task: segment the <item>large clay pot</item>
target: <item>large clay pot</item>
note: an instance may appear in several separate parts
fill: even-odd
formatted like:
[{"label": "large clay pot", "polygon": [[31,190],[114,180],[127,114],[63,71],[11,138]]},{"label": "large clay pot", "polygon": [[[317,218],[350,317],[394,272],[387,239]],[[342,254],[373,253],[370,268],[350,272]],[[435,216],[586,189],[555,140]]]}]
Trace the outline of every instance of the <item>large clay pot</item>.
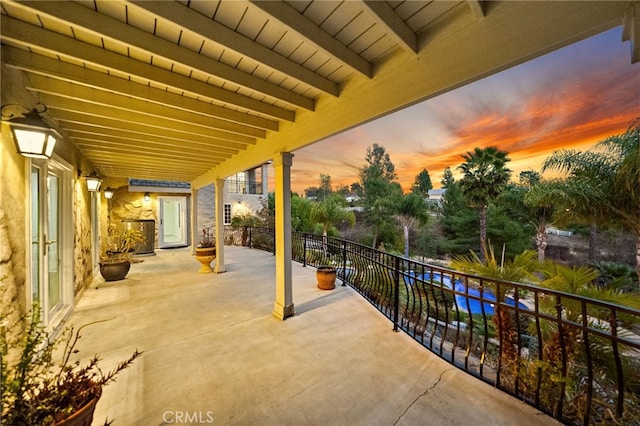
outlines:
[{"label": "large clay pot", "polygon": [[130,261],[126,260],[121,262],[114,263],[106,262],[99,262],[100,272],[105,281],[114,281],[121,280],[125,278],[130,269]]},{"label": "large clay pot", "polygon": [[318,266],[316,273],[317,279],[317,283],[318,288],[325,290],[330,290],[335,288],[336,272],[336,268],[331,266]]},{"label": "large clay pot", "polygon": [[85,405],[79,410],[75,412],[69,416],[58,422],[54,423],[54,426],[91,426],[93,421],[94,412],[98,401],[101,395],[101,389],[97,396],[93,398],[90,402]]},{"label": "large clay pot", "polygon": [[196,248],[196,255],[195,257],[197,261],[201,263],[201,267],[198,273],[209,273],[214,271],[209,264],[216,258],[216,247],[208,247],[206,248]]}]

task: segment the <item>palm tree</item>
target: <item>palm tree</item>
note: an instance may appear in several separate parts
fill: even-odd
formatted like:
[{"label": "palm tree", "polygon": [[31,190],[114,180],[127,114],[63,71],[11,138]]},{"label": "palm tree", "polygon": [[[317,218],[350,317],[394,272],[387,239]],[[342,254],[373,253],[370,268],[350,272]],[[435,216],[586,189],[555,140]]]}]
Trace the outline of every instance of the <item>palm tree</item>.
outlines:
[{"label": "palm tree", "polygon": [[571,150],[556,151],[544,162],[543,169],[558,170],[567,174],[569,184],[566,199],[573,201],[573,207],[581,214],[591,218],[591,225],[602,219],[611,219],[636,235],[636,272],[640,278],[640,129],[640,117],[629,126],[625,133],[607,138],[596,145],[593,149],[586,152]]},{"label": "palm tree", "polygon": [[353,212],[345,209],[347,202],[340,194],[330,194],[324,201],[316,203],[312,206],[311,216],[314,221],[321,224],[323,228],[323,237],[327,237],[328,231],[330,227],[342,222],[346,222],[352,227],[355,223],[355,216]]},{"label": "palm tree", "polygon": [[409,231],[418,225],[425,224],[428,218],[427,207],[423,198],[419,195],[413,192],[412,192],[402,196],[397,212],[395,216],[403,230],[404,240],[404,254],[405,258],[409,258]]},{"label": "palm tree", "polygon": [[459,182],[461,190],[471,205],[479,211],[480,229],[480,258],[483,262],[486,256],[487,226],[486,211],[490,202],[496,198],[503,191],[511,176],[511,170],[505,167],[506,163],[510,160],[505,152],[493,147],[488,147],[484,149],[476,148],[473,153],[469,152],[462,156],[466,162],[458,167],[463,173],[463,177]]},{"label": "palm tree", "polygon": [[536,231],[535,241],[538,254],[538,261],[542,263],[545,259],[545,252],[547,245],[547,239],[546,228],[558,206],[565,193],[564,188],[563,181],[554,178],[554,180],[542,181],[529,187],[527,192],[524,197],[524,204],[530,209],[531,215]]},{"label": "palm tree", "polygon": [[[486,260],[481,260],[476,253],[472,252],[467,256],[458,256],[453,259],[451,267],[456,270],[488,278],[492,278],[504,281],[521,283],[534,278],[533,274],[539,267],[535,260],[536,252],[529,250],[525,251],[509,261],[498,261],[495,256],[493,248],[490,246],[487,251]],[[483,283],[493,292],[496,298],[495,311],[493,321],[500,334],[501,357],[507,366],[517,357],[517,331],[512,319],[511,312],[503,306],[508,292],[512,290],[512,286],[502,285],[498,286],[489,280]]]}]

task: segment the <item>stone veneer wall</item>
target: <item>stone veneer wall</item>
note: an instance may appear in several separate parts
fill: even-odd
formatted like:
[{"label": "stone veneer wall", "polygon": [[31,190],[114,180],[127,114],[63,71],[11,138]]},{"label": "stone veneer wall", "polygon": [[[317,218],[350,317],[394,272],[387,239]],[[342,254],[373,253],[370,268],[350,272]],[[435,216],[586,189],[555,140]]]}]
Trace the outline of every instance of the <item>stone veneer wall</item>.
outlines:
[{"label": "stone veneer wall", "polygon": [[26,271],[25,204],[26,193],[24,177],[25,171],[25,159],[17,153],[8,126],[2,123],[2,133],[0,137],[0,280],[2,284],[0,291],[2,295],[0,310],[9,304],[19,308],[17,312],[24,313],[27,300],[25,290]]},{"label": "stone veneer wall", "polygon": [[[27,201],[26,184],[28,171],[25,167],[27,163],[24,157],[18,154],[8,126],[3,123],[0,139],[0,278],[5,277],[1,282],[10,300],[1,300],[0,308],[5,307],[5,303],[11,303],[20,308],[21,313],[25,311],[28,298],[26,292],[26,282],[29,265],[26,264],[27,254]],[[76,183],[72,196],[74,232],[74,289],[76,293],[92,281],[90,213],[89,195],[81,180]],[[41,102],[37,95],[24,89],[29,85],[28,78],[20,71],[1,64],[1,105],[13,104],[29,108],[37,107]],[[91,166],[76,147],[64,137],[56,145],[54,153],[78,170],[92,170]],[[57,127],[44,112],[42,115],[52,126]]]},{"label": "stone veneer wall", "polygon": [[108,233],[108,228],[111,226],[119,227],[124,219],[153,219],[156,223],[154,247],[157,247],[158,218],[157,205],[157,196],[162,194],[151,193],[149,202],[144,200],[144,193],[134,192],[128,192],[128,179],[108,179],[103,182],[102,189],[109,187],[114,188],[114,194],[112,199],[108,200],[101,196],[100,218],[101,226],[100,233],[102,241]]},{"label": "stone veneer wall", "polygon": [[94,268],[91,248],[92,244],[91,221],[91,193],[87,190],[85,182],[81,179],[75,181],[73,197],[74,225],[74,293],[77,297],[83,289],[90,284],[93,279],[93,270]]}]

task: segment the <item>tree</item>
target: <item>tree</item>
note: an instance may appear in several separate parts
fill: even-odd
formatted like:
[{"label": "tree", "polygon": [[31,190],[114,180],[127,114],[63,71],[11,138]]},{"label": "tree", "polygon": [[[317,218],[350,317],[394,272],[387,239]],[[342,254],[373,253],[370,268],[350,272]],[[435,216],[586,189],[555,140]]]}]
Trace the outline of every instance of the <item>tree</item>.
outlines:
[{"label": "tree", "polygon": [[311,208],[311,218],[315,221],[323,226],[323,236],[327,237],[329,228],[342,222],[346,222],[352,227],[355,223],[355,216],[353,212],[345,209],[347,203],[343,196],[336,194],[330,194],[324,201],[314,203]]},{"label": "tree", "polygon": [[613,220],[636,235],[636,272],[640,278],[640,207],[640,146],[640,118],[637,118],[623,134],[611,136],[598,143],[595,147],[586,152],[571,150],[556,151],[544,162],[543,169],[558,170],[568,175],[567,195],[564,200],[571,201],[576,212],[592,218],[591,223]]},{"label": "tree", "polygon": [[325,200],[327,196],[331,194],[332,190],[331,177],[330,175],[320,174],[319,182],[320,180],[319,194],[322,198],[323,202]]},{"label": "tree", "polygon": [[475,148],[474,152],[469,152],[461,157],[466,161],[458,167],[463,173],[463,177],[460,181],[460,189],[472,207],[476,208],[479,213],[480,249],[480,259],[484,260],[486,251],[487,233],[487,210],[489,203],[493,200],[503,191],[511,176],[511,171],[506,167],[506,163],[510,160],[505,152],[493,147],[488,147],[484,149]]},{"label": "tree", "polygon": [[451,184],[455,183],[455,179],[451,170],[449,166],[444,169],[442,180],[441,178],[441,185],[443,189],[447,189]]},{"label": "tree", "polygon": [[404,243],[404,254],[405,258],[409,258],[409,231],[416,228],[418,225],[422,225],[426,223],[428,218],[427,206],[423,198],[417,194],[412,192],[401,197],[397,212],[395,216],[403,229]]},{"label": "tree", "polygon": [[424,168],[415,178],[414,182],[411,188],[412,192],[419,195],[424,199],[428,198],[428,192],[433,188],[431,180],[428,171]]},{"label": "tree", "polygon": [[545,252],[547,245],[547,239],[546,228],[552,217],[553,216],[559,201],[559,196],[562,192],[562,182],[555,180],[550,181],[537,181],[528,187],[524,199],[525,206],[529,208],[531,213],[531,220],[536,228],[535,242],[537,250],[539,263],[545,261]]},{"label": "tree", "polygon": [[[451,265],[453,269],[484,277],[513,282],[523,282],[533,277],[533,273],[538,269],[535,260],[535,251],[525,251],[515,257],[510,261],[498,261],[495,256],[493,248],[489,247],[486,254],[486,259],[481,260],[474,252],[467,256],[456,256]],[[496,296],[495,313],[493,320],[496,327],[500,334],[500,340],[501,356],[506,365],[510,365],[517,357],[517,344],[518,332],[513,321],[510,310],[503,306],[508,292],[513,291],[513,287],[502,285],[498,286],[489,279],[483,282]]]},{"label": "tree", "polygon": [[375,144],[367,148],[367,155],[365,159],[367,163],[360,171],[361,185],[363,189],[363,202],[365,210],[367,214],[367,221],[372,226],[373,234],[372,247],[376,247],[378,242],[378,238],[383,230],[392,225],[392,219],[396,209],[397,203],[402,195],[402,190],[399,184],[394,180],[396,179],[395,168],[384,148],[384,147]]}]

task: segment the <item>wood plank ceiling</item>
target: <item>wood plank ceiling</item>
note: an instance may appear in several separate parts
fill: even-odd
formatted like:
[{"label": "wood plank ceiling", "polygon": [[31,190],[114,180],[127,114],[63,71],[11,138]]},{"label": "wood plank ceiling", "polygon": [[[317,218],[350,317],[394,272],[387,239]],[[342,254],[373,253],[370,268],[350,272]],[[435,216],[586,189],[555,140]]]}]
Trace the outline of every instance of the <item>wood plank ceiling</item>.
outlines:
[{"label": "wood plank ceiling", "polygon": [[[544,11],[546,3],[462,1],[120,1],[108,0],[74,1],[24,1],[2,0],[1,33],[3,64],[26,73],[25,85],[48,109],[46,117],[56,123],[67,139],[78,147],[102,176],[188,181],[201,185],[271,159],[277,152],[293,150],[340,131],[622,23],[624,17],[630,23],[624,28],[638,28],[638,1],[571,3]],[[508,52],[512,37],[530,37],[514,56],[492,59],[494,54],[472,46],[479,33],[496,38],[490,42]],[[450,81],[438,75],[447,73],[447,58],[464,54],[463,74]],[[511,33],[520,26],[533,25],[552,29],[549,34]],[[483,69],[465,64],[477,55]],[[572,27],[564,32],[553,30],[559,24]],[[420,82],[431,74],[432,85]],[[633,29],[626,37],[634,41]],[[560,18],[546,17],[550,11]]]}]

